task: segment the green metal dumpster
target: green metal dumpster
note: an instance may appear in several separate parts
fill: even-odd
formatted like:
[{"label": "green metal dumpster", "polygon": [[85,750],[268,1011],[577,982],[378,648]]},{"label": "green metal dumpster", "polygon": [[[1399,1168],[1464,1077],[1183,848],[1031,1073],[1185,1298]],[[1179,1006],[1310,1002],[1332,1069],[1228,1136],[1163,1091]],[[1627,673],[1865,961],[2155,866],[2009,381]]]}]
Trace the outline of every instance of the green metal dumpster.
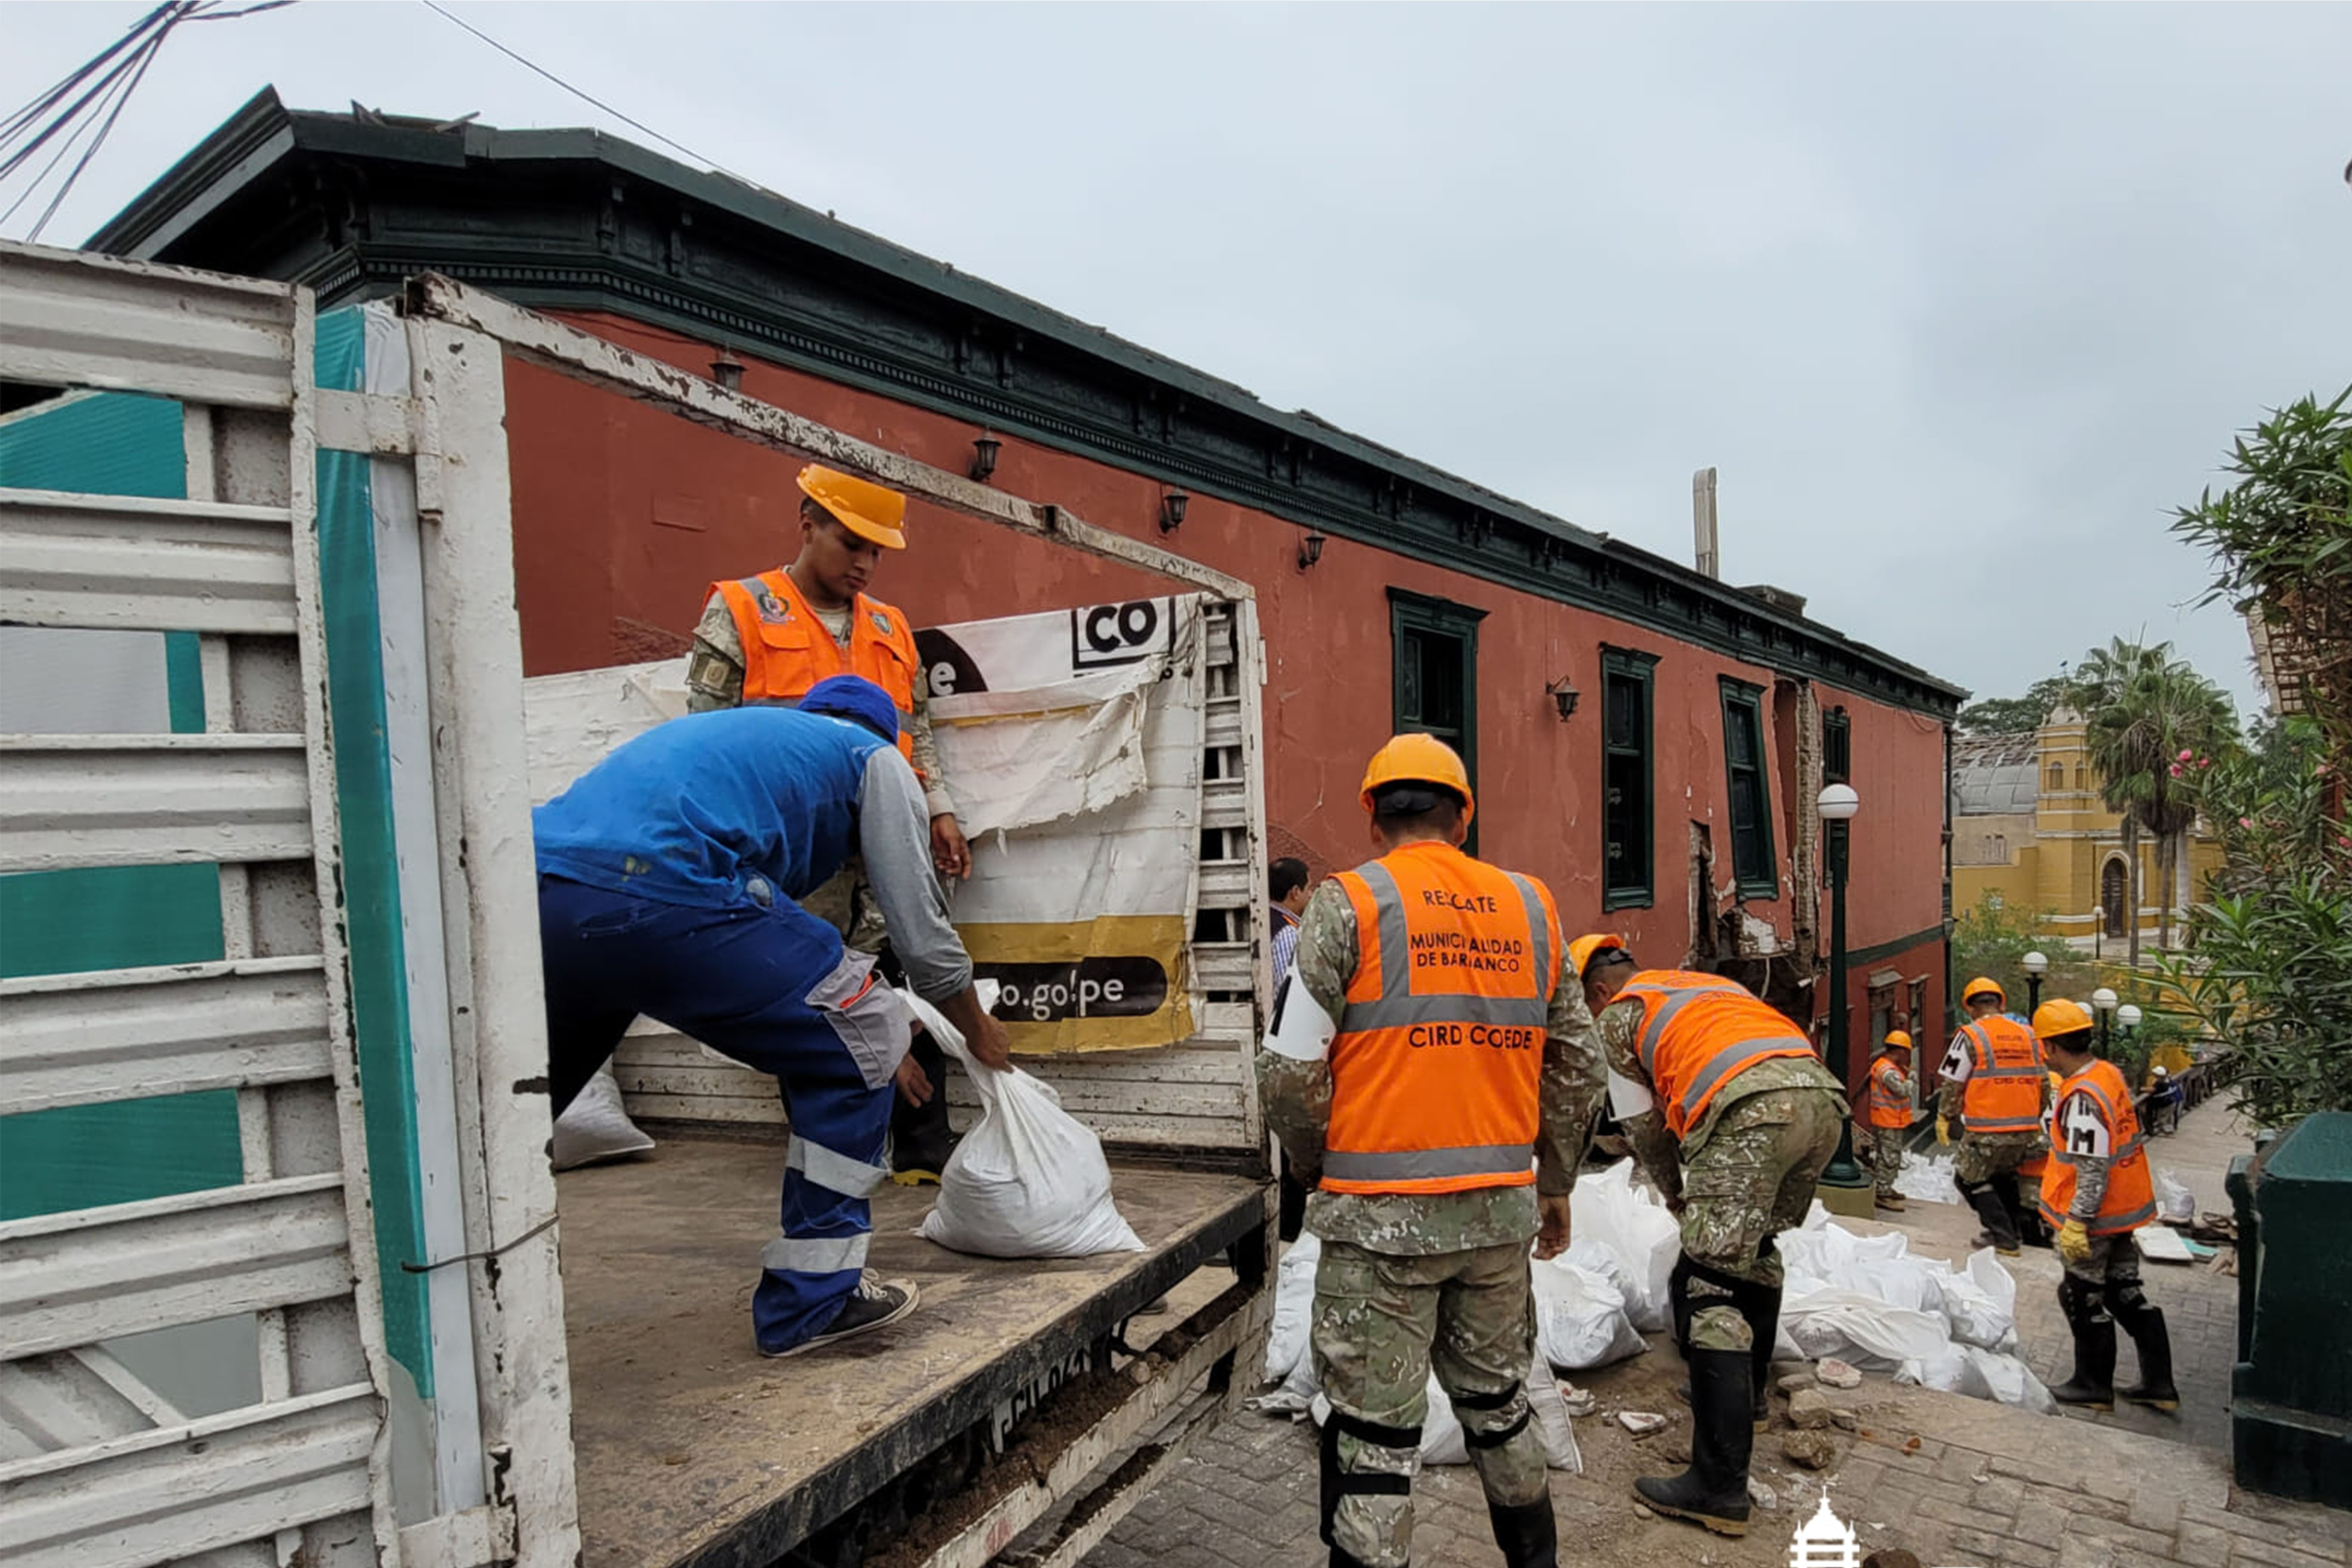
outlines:
[{"label": "green metal dumpster", "polygon": [[2238,1484],[2258,1491],[2352,1508],[2352,1111],[2313,1114],[2256,1153],[2233,1160],[2227,1181],[2237,1219],[2239,1260],[2238,1359],[2232,1380],[2233,1468]]}]

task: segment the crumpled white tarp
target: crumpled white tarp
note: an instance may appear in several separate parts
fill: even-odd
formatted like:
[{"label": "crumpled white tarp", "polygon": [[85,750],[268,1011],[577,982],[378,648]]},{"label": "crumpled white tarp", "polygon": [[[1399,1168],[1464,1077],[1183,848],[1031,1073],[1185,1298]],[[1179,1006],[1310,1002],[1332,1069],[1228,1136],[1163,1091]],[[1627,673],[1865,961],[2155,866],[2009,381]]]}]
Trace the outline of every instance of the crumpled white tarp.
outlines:
[{"label": "crumpled white tarp", "polygon": [[1907,1159],[1895,1184],[1895,1190],[1906,1199],[1958,1205],[1964,1201],[1958,1191],[1954,1175],[1954,1157],[1948,1152]]}]

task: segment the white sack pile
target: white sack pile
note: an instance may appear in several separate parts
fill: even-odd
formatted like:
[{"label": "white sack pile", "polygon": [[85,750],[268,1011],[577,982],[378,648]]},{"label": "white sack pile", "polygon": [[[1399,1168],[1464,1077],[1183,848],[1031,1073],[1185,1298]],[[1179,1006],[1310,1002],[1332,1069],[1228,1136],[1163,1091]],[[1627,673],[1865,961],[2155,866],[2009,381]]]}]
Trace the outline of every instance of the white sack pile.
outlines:
[{"label": "white sack pile", "polygon": [[2016,1354],[2015,1281],[1989,1248],[1972,1254],[1964,1269],[1909,1254],[1906,1237],[1896,1233],[1864,1237],[1829,1222],[1826,1211],[1816,1202],[1801,1227],[1781,1233],[1777,1241],[1787,1274],[1778,1353],[1813,1360],[1832,1356],[1865,1369],[1893,1373],[1895,1380],[2048,1413],[2055,1409],[2046,1389]]},{"label": "white sack pile", "polygon": [[1958,1205],[1964,1202],[1954,1176],[1954,1157],[1948,1152],[1910,1158],[1896,1178],[1895,1190],[1906,1199]]}]

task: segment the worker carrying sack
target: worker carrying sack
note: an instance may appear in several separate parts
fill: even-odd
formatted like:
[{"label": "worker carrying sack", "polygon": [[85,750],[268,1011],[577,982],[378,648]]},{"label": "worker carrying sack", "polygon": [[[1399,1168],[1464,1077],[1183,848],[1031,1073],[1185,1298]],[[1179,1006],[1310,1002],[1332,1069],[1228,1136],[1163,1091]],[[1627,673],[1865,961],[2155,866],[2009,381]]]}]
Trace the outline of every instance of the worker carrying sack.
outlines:
[{"label": "worker carrying sack", "polygon": [[1109,1169],[1097,1136],[1065,1111],[1053,1088],[1017,1068],[996,1070],[970,1058],[961,1035],[929,1004],[903,989],[900,994],[918,1020],[971,1079],[982,1105],[981,1118],[964,1135],[940,1173],[940,1194],[919,1230],[924,1238],[959,1252],[998,1258],[1074,1258],[1110,1252],[1144,1250],[1143,1244],[1118,1211],[1112,1199]]}]

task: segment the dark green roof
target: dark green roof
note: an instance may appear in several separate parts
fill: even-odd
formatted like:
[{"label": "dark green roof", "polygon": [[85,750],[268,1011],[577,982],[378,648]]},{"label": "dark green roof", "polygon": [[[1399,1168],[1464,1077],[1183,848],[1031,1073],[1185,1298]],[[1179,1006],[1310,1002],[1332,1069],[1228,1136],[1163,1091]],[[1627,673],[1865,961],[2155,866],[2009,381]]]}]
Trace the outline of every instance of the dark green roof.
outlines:
[{"label": "dark green roof", "polygon": [[1343,431],[1307,412],[1274,410],[1247,391],[769,192],[591,130],[519,131],[385,116],[289,110],[266,89],[92,237],[90,249],[309,283],[326,305],[394,293],[404,277],[432,268],[537,307],[608,310],[751,351],[773,361],[1691,641],[1768,668],[1947,716],[1967,692],[1794,612]]}]

